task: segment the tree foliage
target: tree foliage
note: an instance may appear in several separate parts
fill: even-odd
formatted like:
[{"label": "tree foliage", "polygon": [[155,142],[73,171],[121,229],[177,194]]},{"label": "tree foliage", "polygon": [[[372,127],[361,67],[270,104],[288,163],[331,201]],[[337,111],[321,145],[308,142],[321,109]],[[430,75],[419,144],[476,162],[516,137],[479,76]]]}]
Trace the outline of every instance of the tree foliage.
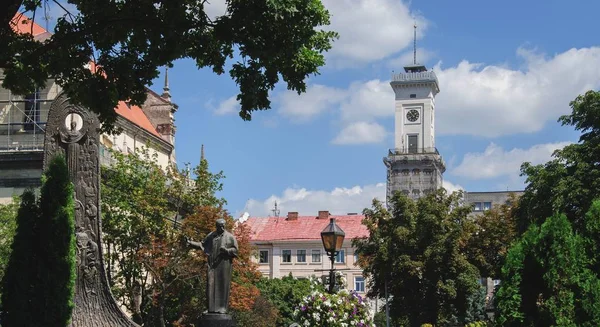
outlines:
[{"label": "tree foliage", "polygon": [[73,298],[75,289],[76,267],[75,223],[74,212],[73,187],[70,181],[66,163],[63,157],[57,156],[50,163],[44,176],[39,204],[35,202],[35,198],[31,190],[24,193],[18,215],[18,227],[8,268],[4,281],[4,310],[6,314],[3,323],[8,326],[68,326],[74,305]]},{"label": "tree foliage", "polygon": [[[141,0],[133,1],[89,0],[67,0],[77,8],[77,12],[65,12],[58,19],[53,35],[45,41],[36,41],[31,35],[15,33],[9,23],[21,5],[28,13],[42,7],[44,1],[32,0],[8,0],[6,11],[1,14],[0,41],[0,68],[4,68],[6,74],[3,86],[17,94],[28,94],[52,76],[61,85],[74,103],[83,105],[98,113],[105,127],[115,121],[116,115],[113,109],[120,100],[142,105],[146,96],[146,85],[159,75],[157,68],[170,65],[177,59],[192,58],[199,68],[210,68],[215,74],[223,74],[227,68],[240,90],[237,98],[241,105],[240,116],[245,120],[251,120],[251,111],[270,109],[269,93],[281,78],[290,90],[304,92],[306,88],[305,80],[309,75],[317,74],[325,62],[323,53],[331,48],[331,41],[337,37],[337,33],[320,29],[330,23],[330,16],[320,0],[226,0],[226,12],[215,18],[208,16],[205,0]],[[84,67],[93,59],[96,64],[90,69]]]},{"label": "tree foliage", "polygon": [[[12,201],[6,204],[0,204],[0,280],[2,280],[6,270],[12,249],[12,244],[14,236],[16,232],[17,224],[17,213],[20,206],[20,197],[14,196]],[[1,287],[0,289],[0,299],[1,297]],[[0,302],[0,308],[1,306],[1,300]]]},{"label": "tree foliage", "polygon": [[521,171],[527,178],[527,186],[516,210],[518,230],[522,235],[518,242],[510,249],[502,273],[503,278],[497,297],[498,324],[513,326],[553,325],[560,326],[598,326],[600,317],[599,297],[600,289],[598,277],[600,258],[598,251],[600,244],[600,203],[593,201],[600,197],[600,167],[597,159],[600,154],[600,92],[588,91],[571,102],[572,112],[559,118],[561,124],[571,126],[582,133],[578,143],[569,145],[555,152],[551,161],[540,165],[522,164]]},{"label": "tree foliage", "polygon": [[36,236],[38,229],[38,213],[39,209],[36,202],[35,195],[32,190],[27,190],[22,194],[21,201],[17,216],[17,227],[11,249],[11,254],[2,283],[3,290],[2,295],[3,310],[2,323],[7,326],[13,325],[17,326],[20,324],[28,326],[35,326],[34,316],[31,313],[34,308],[31,300],[35,298],[33,284],[37,278],[35,269],[38,259],[39,251],[36,246]]},{"label": "tree foliage", "polygon": [[464,249],[474,228],[473,224],[467,217],[471,207],[461,205],[462,194],[458,192],[448,195],[443,189],[414,201],[397,191],[391,200],[389,212],[379,201],[374,200],[372,208],[364,209],[365,218],[362,223],[369,229],[369,237],[352,241],[359,255],[359,264],[363,269],[369,283],[369,296],[385,297],[386,285],[390,296],[390,313],[393,317],[411,326],[419,326],[424,323],[432,323],[436,325],[459,322],[468,322],[469,298],[480,289],[477,281],[479,274],[476,267],[469,263],[464,253]]},{"label": "tree foliage", "polygon": [[[600,281],[598,271],[594,271],[585,250],[586,242],[585,237],[575,233],[570,222],[565,215],[556,214],[548,218],[541,226],[531,225],[518,243],[509,250],[506,264],[502,270],[502,283],[496,295],[497,326],[600,326]],[[600,201],[594,203],[592,211],[586,215],[587,223],[591,230],[600,224]]]},{"label": "tree foliage", "polygon": [[572,126],[581,133],[578,143],[568,145],[553,154],[553,159],[544,164],[536,165],[524,163],[521,168],[522,175],[527,176],[525,192],[522,196],[517,214],[519,223],[519,230],[522,234],[532,223],[541,225],[547,217],[551,216],[558,212],[564,213],[571,222],[577,232],[583,229],[585,214],[589,209],[593,200],[600,197],[600,165],[598,161],[600,154],[600,92],[594,91],[588,91],[570,103],[572,110],[571,114],[559,117],[559,121],[564,125]]},{"label": "tree foliage", "polygon": [[314,287],[322,292],[326,289],[319,283],[313,283],[311,287],[311,280],[307,279],[296,279],[291,274],[282,278],[262,278],[257,284],[262,296],[267,298],[278,310],[278,317],[276,323],[276,327],[287,327],[295,322],[294,315],[295,305],[300,303],[310,295]]},{"label": "tree foliage", "polygon": [[483,277],[490,277],[498,280],[508,250],[513,241],[517,238],[517,224],[515,215],[515,211],[519,201],[515,194],[510,194],[508,202],[496,205],[489,210],[484,211],[483,214],[474,217],[475,230],[472,234],[465,249],[470,262],[476,266]]},{"label": "tree foliage", "polygon": [[110,278],[115,296],[131,311],[138,322],[151,326],[188,326],[195,323],[206,308],[205,294],[207,261],[204,253],[190,249],[184,239],[201,240],[214,229],[216,220],[222,218],[226,220],[226,228],[235,234],[239,245],[238,257],[234,262],[230,309],[249,326],[258,321],[268,322],[267,317],[273,316],[274,308],[260,298],[260,292],[255,284],[260,278],[260,274],[251,259],[253,250],[250,244],[250,231],[247,225],[235,225],[233,219],[222,206],[226,201],[215,194],[222,189],[223,172],[212,173],[205,158],[194,170],[195,180],[185,171],[177,171],[169,167],[163,170],[147,151],[128,155],[113,153],[116,162],[111,166],[102,168],[102,182],[105,242],[109,250],[107,256],[111,270]]}]

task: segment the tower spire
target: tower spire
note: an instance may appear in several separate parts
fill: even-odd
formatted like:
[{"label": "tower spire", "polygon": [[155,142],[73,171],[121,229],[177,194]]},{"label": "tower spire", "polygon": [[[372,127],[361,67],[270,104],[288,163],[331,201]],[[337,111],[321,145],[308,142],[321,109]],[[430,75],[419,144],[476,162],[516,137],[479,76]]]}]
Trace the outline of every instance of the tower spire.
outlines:
[{"label": "tower spire", "polygon": [[416,41],[417,25],[415,20],[414,25],[414,30],[413,47],[413,53],[414,57],[413,61],[413,65],[416,65],[417,63],[417,61],[416,56],[417,58],[416,49]]},{"label": "tower spire", "polygon": [[163,97],[165,100],[170,101],[171,101],[170,89],[169,87],[168,72],[168,68],[169,67],[165,68],[165,78],[163,90],[163,94],[160,96]]}]

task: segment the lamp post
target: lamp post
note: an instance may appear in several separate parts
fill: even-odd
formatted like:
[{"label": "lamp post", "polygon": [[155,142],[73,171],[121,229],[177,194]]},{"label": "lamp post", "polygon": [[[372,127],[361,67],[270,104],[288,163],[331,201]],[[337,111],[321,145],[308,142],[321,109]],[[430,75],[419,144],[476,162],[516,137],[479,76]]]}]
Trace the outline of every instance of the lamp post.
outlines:
[{"label": "lamp post", "polygon": [[343,241],[345,237],[345,232],[335,223],[335,218],[331,218],[329,223],[321,233],[321,237],[323,244],[325,250],[329,257],[331,261],[331,267],[329,277],[329,293],[333,294],[334,290],[335,278],[335,272],[334,265],[336,256],[342,247]]}]

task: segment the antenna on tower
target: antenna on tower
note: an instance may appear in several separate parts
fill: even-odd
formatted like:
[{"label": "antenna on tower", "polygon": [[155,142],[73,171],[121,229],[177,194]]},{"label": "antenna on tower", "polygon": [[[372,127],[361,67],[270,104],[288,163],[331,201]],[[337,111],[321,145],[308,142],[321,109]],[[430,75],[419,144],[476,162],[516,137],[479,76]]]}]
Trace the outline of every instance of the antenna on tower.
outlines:
[{"label": "antenna on tower", "polygon": [[413,64],[416,65],[417,63],[417,58],[416,60],[417,55],[416,50],[416,41],[417,25],[415,20],[414,25],[414,30],[413,47],[413,52],[414,57]]},{"label": "antenna on tower", "polygon": [[273,212],[273,216],[275,217],[279,217],[280,213],[280,210],[278,209],[278,205],[276,201],[274,203],[274,209],[270,210]]}]

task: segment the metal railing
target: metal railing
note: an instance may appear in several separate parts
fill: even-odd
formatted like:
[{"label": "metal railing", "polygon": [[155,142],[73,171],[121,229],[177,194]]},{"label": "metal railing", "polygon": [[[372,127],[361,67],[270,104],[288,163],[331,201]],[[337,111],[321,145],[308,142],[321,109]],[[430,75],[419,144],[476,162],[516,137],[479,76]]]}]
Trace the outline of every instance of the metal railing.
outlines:
[{"label": "metal railing", "polygon": [[435,83],[439,85],[437,75],[432,71],[427,71],[426,72],[404,73],[392,74],[392,82],[401,82],[422,81],[435,81]]},{"label": "metal railing", "polygon": [[396,155],[415,154],[435,154],[439,155],[437,148],[433,147],[429,147],[431,148],[401,148],[389,149],[389,155]]},{"label": "metal railing", "polygon": [[0,135],[0,152],[4,152],[8,151],[12,152],[21,151],[43,151],[44,147],[44,134],[38,135],[34,138],[31,134],[32,137],[25,140],[22,139],[22,135],[18,140],[10,135]]}]

